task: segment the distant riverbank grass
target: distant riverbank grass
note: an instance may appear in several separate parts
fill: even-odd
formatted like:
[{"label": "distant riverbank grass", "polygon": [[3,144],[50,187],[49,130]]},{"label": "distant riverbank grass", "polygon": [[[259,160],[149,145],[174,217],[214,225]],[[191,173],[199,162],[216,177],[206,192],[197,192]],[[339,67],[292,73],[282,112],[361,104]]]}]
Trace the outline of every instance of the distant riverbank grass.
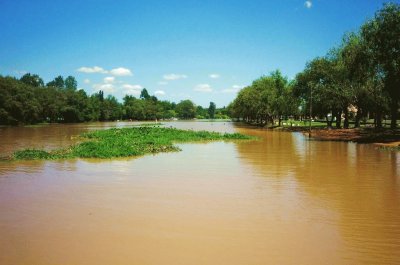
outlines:
[{"label": "distant riverbank grass", "polygon": [[89,132],[81,135],[83,142],[68,148],[47,152],[43,150],[27,149],[15,152],[13,158],[19,160],[63,159],[68,158],[104,158],[127,157],[138,156],[151,153],[178,151],[181,150],[172,143],[225,140],[248,139],[255,139],[252,137],[236,133],[230,134],[226,133],[224,134],[215,132],[201,131],[181,130],[173,128],[147,127],[134,127],[132,128],[112,129]]}]

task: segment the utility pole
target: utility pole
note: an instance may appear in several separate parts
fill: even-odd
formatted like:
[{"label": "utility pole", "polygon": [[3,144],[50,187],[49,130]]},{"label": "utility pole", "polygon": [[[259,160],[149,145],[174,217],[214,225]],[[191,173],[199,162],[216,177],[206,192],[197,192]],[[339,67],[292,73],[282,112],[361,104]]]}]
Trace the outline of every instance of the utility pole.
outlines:
[{"label": "utility pole", "polygon": [[311,138],[311,128],[312,124],[311,126],[312,118],[312,88],[310,85],[310,107],[309,111],[310,113],[309,128],[309,138]]}]

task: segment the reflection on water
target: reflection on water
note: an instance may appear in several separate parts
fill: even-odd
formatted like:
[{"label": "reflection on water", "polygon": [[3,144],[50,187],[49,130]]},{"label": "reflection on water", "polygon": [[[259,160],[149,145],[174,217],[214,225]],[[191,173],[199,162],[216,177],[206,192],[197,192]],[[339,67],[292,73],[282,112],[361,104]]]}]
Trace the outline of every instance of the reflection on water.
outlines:
[{"label": "reflection on water", "polygon": [[[231,123],[173,122],[165,125],[194,130],[237,131],[258,136],[260,141],[218,142],[203,144],[180,144],[182,152],[153,155],[132,159],[104,160],[80,160],[40,162],[0,162],[0,264],[396,264],[400,263],[400,200],[399,173],[400,159],[398,153],[376,150],[373,146],[348,143],[310,141],[301,134],[269,131],[235,126]],[[15,144],[7,144],[12,141],[22,148],[34,142],[39,146],[54,148],[61,144],[72,144],[74,135],[98,127],[129,126],[133,123],[98,124],[64,125],[52,132],[51,128],[29,128],[36,133],[18,133],[18,128],[8,128],[14,132],[1,133],[0,146],[9,146],[0,152],[15,151]]]},{"label": "reflection on water", "polygon": [[[294,176],[297,189],[313,199],[314,203],[319,203],[323,209],[329,209],[337,214],[335,225],[344,241],[346,249],[342,256],[352,264],[397,264],[400,260],[400,208],[399,153],[380,151],[373,146],[348,143],[307,141],[299,134],[269,133],[263,140],[262,144],[253,143],[247,146],[243,143],[237,144],[238,151],[245,162],[253,165],[258,176],[271,179],[275,183],[277,179],[289,179]],[[319,214],[315,218],[322,218]]]}]

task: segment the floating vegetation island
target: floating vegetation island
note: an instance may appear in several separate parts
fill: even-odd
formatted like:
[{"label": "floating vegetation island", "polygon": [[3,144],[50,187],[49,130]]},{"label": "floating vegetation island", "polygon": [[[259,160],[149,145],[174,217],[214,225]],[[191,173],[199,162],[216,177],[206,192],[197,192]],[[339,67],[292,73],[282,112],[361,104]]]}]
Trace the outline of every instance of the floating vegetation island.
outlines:
[{"label": "floating vegetation island", "polygon": [[49,151],[34,149],[28,149],[17,151],[12,155],[12,159],[19,160],[43,160],[77,158],[104,158],[131,157],[154,153],[180,151],[179,147],[175,146],[174,143],[227,140],[234,140],[255,139],[253,137],[236,133],[222,133],[203,131],[182,130],[173,128],[150,127],[146,127],[120,128],[116,128],[85,133],[81,135],[82,142],[67,148]]}]

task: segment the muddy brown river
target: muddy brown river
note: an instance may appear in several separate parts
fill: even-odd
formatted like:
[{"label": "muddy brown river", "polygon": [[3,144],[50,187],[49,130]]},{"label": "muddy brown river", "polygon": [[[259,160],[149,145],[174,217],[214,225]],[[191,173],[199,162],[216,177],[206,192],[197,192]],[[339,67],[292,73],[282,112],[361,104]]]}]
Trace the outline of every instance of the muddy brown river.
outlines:
[{"label": "muddy brown river", "polygon": [[[182,152],[151,155],[128,159],[0,162],[0,265],[30,264],[56,265],[127,264],[305,264],[400,264],[400,153],[379,150],[375,146],[350,143],[313,141],[299,133],[276,132],[239,126],[229,122],[169,122],[164,125],[197,130],[203,129],[224,132],[236,132],[259,136],[260,141],[246,141],[179,144]],[[0,128],[0,155],[7,155],[17,149],[31,147],[51,149],[72,144],[79,133],[95,129],[130,126],[137,123],[91,123],[37,127]]]}]

